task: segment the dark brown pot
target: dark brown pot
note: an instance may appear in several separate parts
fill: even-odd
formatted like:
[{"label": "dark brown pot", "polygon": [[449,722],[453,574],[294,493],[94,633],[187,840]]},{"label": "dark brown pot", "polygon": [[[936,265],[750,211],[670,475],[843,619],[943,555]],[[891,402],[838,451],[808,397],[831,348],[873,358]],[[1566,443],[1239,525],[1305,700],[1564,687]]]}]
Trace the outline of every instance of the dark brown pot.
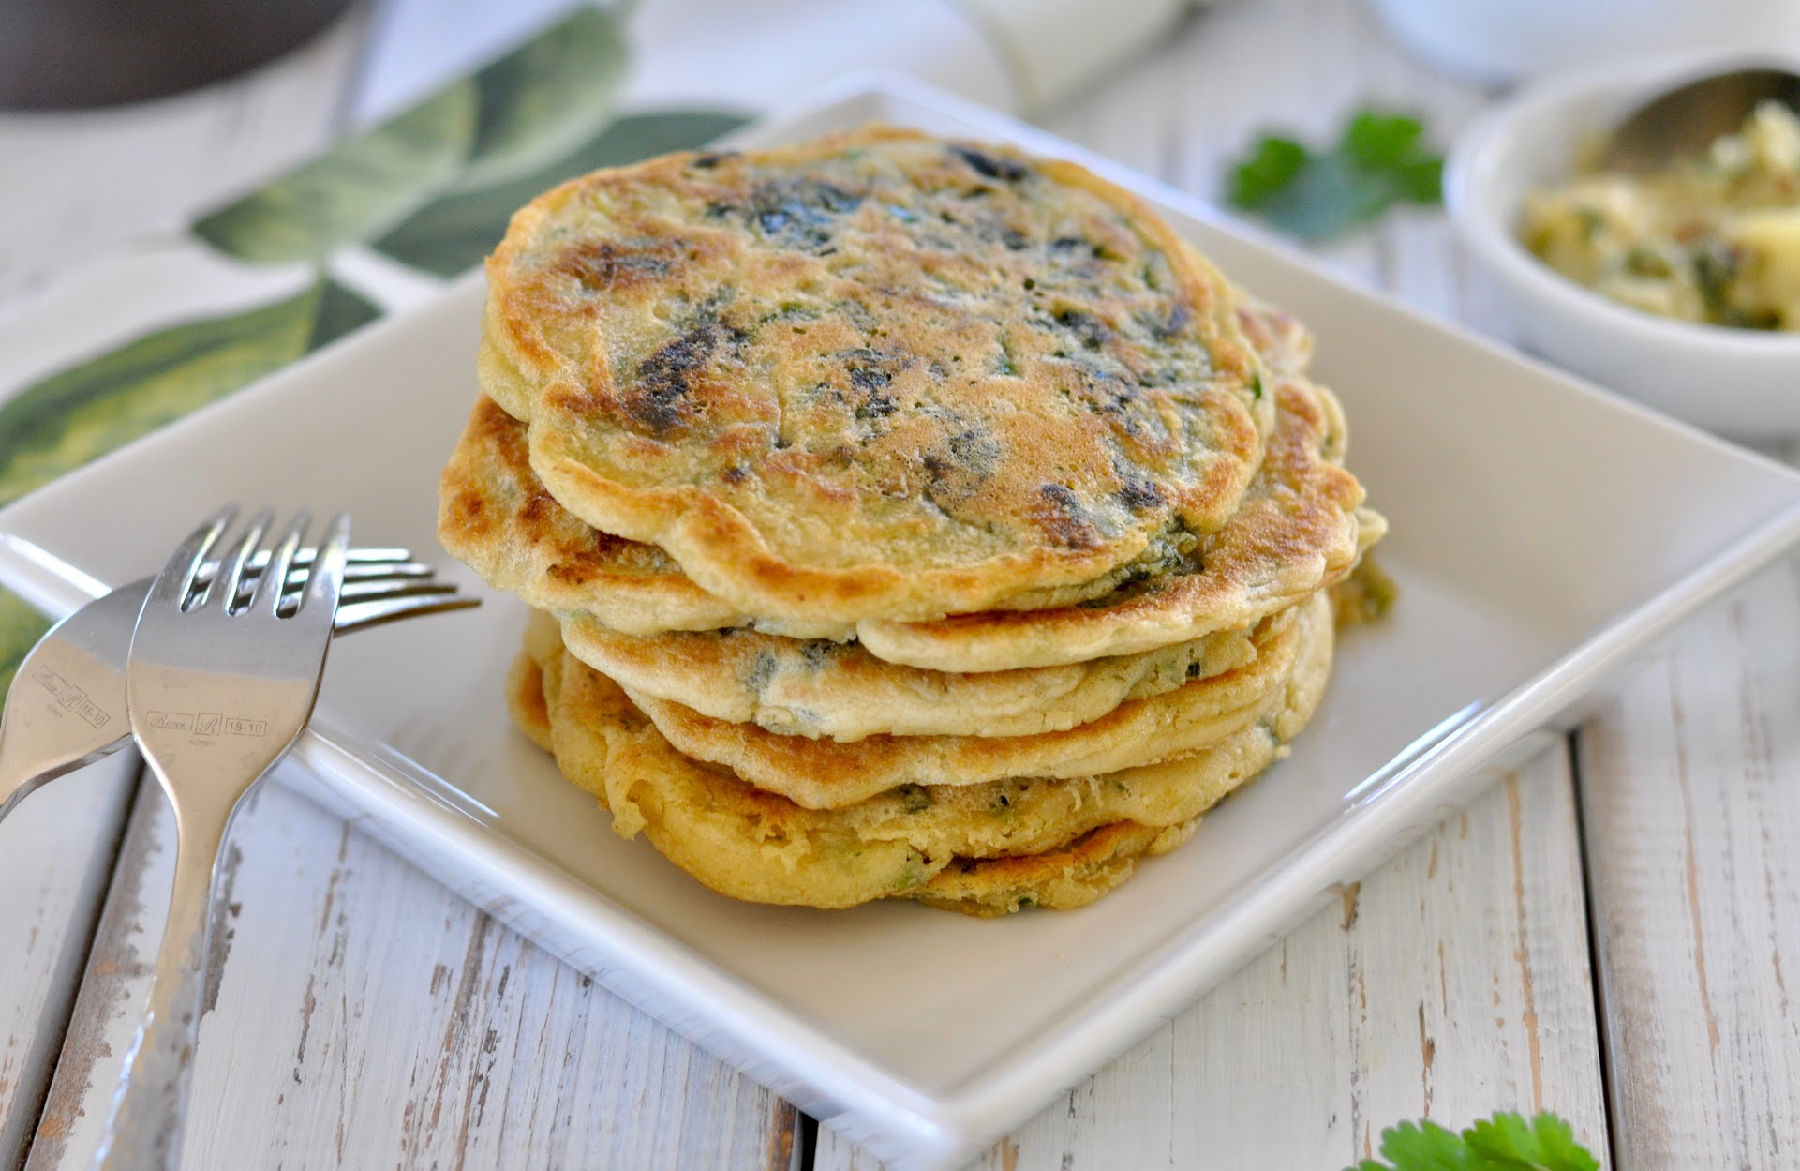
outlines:
[{"label": "dark brown pot", "polygon": [[275,58],[321,32],[348,7],[350,0],[0,0],[0,109],[33,110],[100,106],[165,96],[236,75]]}]

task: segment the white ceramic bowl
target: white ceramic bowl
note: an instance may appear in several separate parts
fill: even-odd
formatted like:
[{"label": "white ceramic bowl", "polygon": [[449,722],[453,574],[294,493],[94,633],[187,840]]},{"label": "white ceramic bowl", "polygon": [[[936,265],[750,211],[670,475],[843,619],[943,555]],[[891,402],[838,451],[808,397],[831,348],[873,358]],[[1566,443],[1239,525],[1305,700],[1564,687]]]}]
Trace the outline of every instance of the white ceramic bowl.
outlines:
[{"label": "white ceramic bowl", "polygon": [[1553,71],[1669,53],[1721,52],[1800,43],[1800,5],[1784,0],[1372,0],[1370,4],[1396,41],[1434,67],[1486,84],[1511,82]]},{"label": "white ceramic bowl", "polygon": [[1773,438],[1800,435],[1800,336],[1669,321],[1616,304],[1568,279],[1538,260],[1515,236],[1526,190],[1567,176],[1578,147],[1593,133],[1609,128],[1644,100],[1690,78],[1741,66],[1769,63],[1800,71],[1800,54],[1736,54],[1618,64],[1545,79],[1483,113],[1460,134],[1445,165],[1445,196],[1451,220],[1476,264],[1489,277],[1494,296],[1523,346],[1594,380],[1698,425],[1739,438]]}]

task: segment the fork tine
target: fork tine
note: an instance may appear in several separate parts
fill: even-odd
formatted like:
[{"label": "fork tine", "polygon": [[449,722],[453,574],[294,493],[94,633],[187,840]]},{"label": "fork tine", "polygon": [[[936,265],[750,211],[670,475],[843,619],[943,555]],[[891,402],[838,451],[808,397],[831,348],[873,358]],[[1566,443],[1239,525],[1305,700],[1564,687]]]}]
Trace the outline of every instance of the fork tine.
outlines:
[{"label": "fork tine", "polygon": [[482,603],[480,598],[453,593],[440,595],[404,595],[366,600],[347,600],[338,608],[336,630],[340,635],[418,616],[477,607]]},{"label": "fork tine", "polygon": [[345,581],[397,578],[429,578],[437,572],[432,564],[408,559],[391,562],[359,562],[353,559],[346,564]]},{"label": "fork tine", "polygon": [[[407,560],[398,562],[375,562],[355,559],[355,550],[351,550],[351,555],[346,561],[344,582],[388,580],[429,579],[435,576],[437,570],[432,564]],[[290,594],[303,588],[310,572],[311,558],[297,559],[285,587]]]},{"label": "fork tine", "polygon": [[[400,563],[413,561],[413,555],[410,549],[402,547],[361,547],[350,550],[347,560],[351,564],[395,562]],[[296,567],[310,566],[317,550],[302,547],[297,554],[294,563]],[[253,567],[260,572],[268,565],[268,554],[260,551],[253,559]]]},{"label": "fork tine", "polygon": [[227,525],[231,523],[237,512],[237,505],[227,505],[207,519],[180,544],[157,576],[146,600],[146,605],[170,605],[180,608],[186,602],[190,584]]},{"label": "fork tine", "polygon": [[301,605],[302,612],[311,607],[324,610],[323,619],[327,624],[331,623],[343,584],[350,537],[350,517],[346,514],[340,514],[329,524],[326,539],[320,542],[316,556],[308,577]]},{"label": "fork tine", "polygon": [[354,600],[362,600],[386,597],[439,595],[452,593],[457,590],[456,583],[431,579],[402,579],[394,581],[346,581],[340,591],[339,604]]},{"label": "fork tine", "polygon": [[[437,570],[432,564],[414,560],[409,550],[398,548],[365,548],[351,547],[346,555],[345,582],[398,579],[430,580]],[[264,547],[253,550],[246,563],[243,583],[237,590],[240,603],[246,604],[257,579],[268,570],[272,549]],[[189,603],[195,602],[230,566],[210,556],[202,564],[188,585]],[[303,588],[316,550],[303,545],[295,553],[283,590],[295,595]]]},{"label": "fork tine", "polygon": [[[352,600],[406,594],[432,594],[453,592],[457,587],[453,584],[436,578],[435,573],[415,574],[408,573],[394,576],[369,577],[353,573],[354,566],[348,566],[339,596],[339,604]],[[284,612],[291,613],[299,607],[307,580],[304,572],[295,570],[283,591],[282,606]]]},{"label": "fork tine", "polygon": [[[310,514],[301,510],[293,518],[279,545],[271,553],[267,568],[257,579],[255,591],[248,603],[248,609],[265,603],[269,613],[274,614],[280,610],[284,591],[283,587],[310,520]],[[270,588],[271,581],[279,583]]]},{"label": "fork tine", "polygon": [[346,560],[350,564],[377,562],[409,562],[413,560],[413,555],[410,549],[402,547],[361,547],[351,549]]},{"label": "fork tine", "polygon": [[238,605],[240,592],[244,589],[248,563],[261,544],[264,534],[273,521],[273,512],[265,507],[255,514],[247,524],[230,558],[221,562],[221,571],[210,589],[217,590],[225,613],[230,614]]}]

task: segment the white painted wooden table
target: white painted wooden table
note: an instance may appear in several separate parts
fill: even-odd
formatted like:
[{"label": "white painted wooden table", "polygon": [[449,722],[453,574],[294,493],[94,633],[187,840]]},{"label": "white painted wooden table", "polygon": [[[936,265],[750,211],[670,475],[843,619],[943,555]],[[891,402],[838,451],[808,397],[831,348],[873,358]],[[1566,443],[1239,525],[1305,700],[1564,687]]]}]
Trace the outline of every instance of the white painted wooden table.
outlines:
[{"label": "white painted wooden table", "polygon": [[[1709,609],[1658,650],[1590,723],[1446,822],[1180,1016],[996,1146],[992,1168],[1336,1168],[1370,1153],[1384,1125],[1425,1115],[1457,1127],[1497,1109],[1556,1110],[1609,1165],[1636,1169],[1800,1166],[1800,1020],[1787,987],[1800,968],[1800,565],[1788,561]],[[221,892],[227,929],[214,951],[212,1005],[203,1025],[186,1149],[188,1166],[871,1168],[870,1159],[399,861],[365,835],[282,789],[263,789],[238,822]],[[85,1167],[136,1014],[168,876],[169,826],[159,799],[130,802],[131,770],[115,766],[26,802],[0,854],[0,1166]],[[37,177],[0,184],[0,301],[31,296],[54,266],[180,217],[316,148],[362,95],[433,73],[419,54],[367,39],[396,24],[391,7],[379,21],[355,16],[322,41],[244,82],[49,137],[7,124],[8,166]],[[1198,16],[1149,59],[1044,118],[1050,129],[1205,196],[1254,130],[1275,124],[1321,139],[1366,99],[1422,111],[1440,143],[1488,96],[1434,75],[1390,47],[1355,0],[1254,0]],[[1492,329],[1438,213],[1412,211],[1327,255],[1363,279],[1440,315]],[[115,159],[132,183],[102,191],[58,187],[83,157]],[[474,57],[467,37],[417,40],[455,69]]]}]

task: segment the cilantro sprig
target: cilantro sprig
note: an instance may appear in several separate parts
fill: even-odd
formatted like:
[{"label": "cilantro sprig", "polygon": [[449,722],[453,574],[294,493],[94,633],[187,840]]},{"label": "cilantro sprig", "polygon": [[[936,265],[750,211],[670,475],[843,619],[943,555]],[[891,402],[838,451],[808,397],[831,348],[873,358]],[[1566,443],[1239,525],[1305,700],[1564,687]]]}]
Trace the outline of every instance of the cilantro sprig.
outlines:
[{"label": "cilantro sprig", "polygon": [[1226,194],[1231,205],[1259,216],[1277,228],[1310,242],[1325,241],[1373,219],[1396,203],[1433,204],[1441,202],[1442,158],[1426,148],[1422,123],[1409,115],[1366,109],[1350,118],[1337,144],[1326,153],[1315,153],[1296,139],[1275,135],[1265,136],[1255,144],[1249,156],[1232,168]]},{"label": "cilantro sprig", "polygon": [[1528,1120],[1517,1113],[1501,1113],[1477,1122],[1459,1134],[1428,1120],[1418,1123],[1404,1122],[1382,1131],[1379,1152],[1387,1162],[1365,1160],[1345,1171],[1598,1171],[1598,1160],[1574,1139],[1570,1124],[1554,1115],[1543,1112]]}]

